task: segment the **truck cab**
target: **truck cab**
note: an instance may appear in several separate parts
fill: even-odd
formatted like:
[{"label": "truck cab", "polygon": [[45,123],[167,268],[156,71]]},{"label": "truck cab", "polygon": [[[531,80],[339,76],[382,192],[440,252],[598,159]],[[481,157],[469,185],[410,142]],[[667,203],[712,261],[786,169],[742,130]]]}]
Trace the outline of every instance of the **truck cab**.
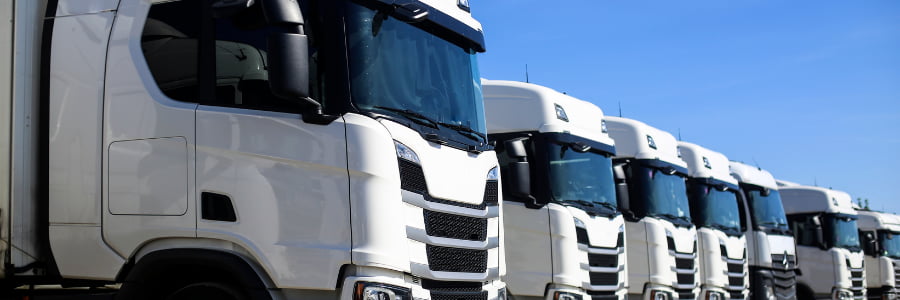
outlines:
[{"label": "truck cab", "polygon": [[504,185],[502,198],[504,239],[508,274],[506,278],[509,293],[517,299],[541,299],[560,300],[583,299],[625,299],[627,281],[624,218],[617,208],[612,165],[615,144],[606,132],[603,111],[595,105],[538,85],[510,81],[482,80],[489,136],[496,144]]},{"label": "truck cab", "polygon": [[896,299],[900,269],[900,217],[894,214],[864,210],[858,210],[858,218],[859,233],[867,267],[866,272],[866,286],[869,299],[892,300]]},{"label": "truck cab", "polygon": [[732,161],[729,166],[731,174],[738,180],[741,191],[738,196],[742,213],[743,226],[748,229],[746,234],[749,259],[751,299],[779,300],[790,300],[796,298],[796,282],[795,275],[797,268],[797,254],[795,242],[787,220],[776,180],[768,171],[754,166]]},{"label": "truck cab", "polygon": [[679,157],[675,138],[670,134],[635,120],[616,117],[605,117],[609,134],[616,142],[617,155],[613,159],[619,208],[625,219],[627,237],[625,245],[627,250],[629,277],[629,299],[661,300],[678,299],[698,299],[700,290],[698,257],[697,232],[692,220],[685,184],[688,172],[686,163]]},{"label": "truck cab", "polygon": [[179,299],[210,290],[223,299],[290,299],[329,298],[354,299],[495,299],[504,297],[497,157],[487,139],[476,54],[485,51],[482,26],[470,15],[468,1],[294,0],[16,0],[0,2],[5,19],[0,24],[0,46],[14,54],[0,65],[4,80],[0,94],[1,120],[0,139],[12,142],[11,150],[3,150],[2,179],[12,182],[9,193],[0,193],[3,262],[0,266],[2,286],[41,283],[84,285],[122,283],[120,299]]},{"label": "truck cab", "polygon": [[851,196],[844,192],[820,187],[788,185],[779,187],[779,190],[790,227],[796,240],[799,271],[797,278],[797,291],[799,299],[827,299],[840,300],[853,299],[860,300],[866,298],[864,254],[861,247],[857,223],[858,215],[852,204]]},{"label": "truck cab", "polygon": [[700,272],[701,298],[706,299],[746,299],[749,291],[745,229],[741,212],[737,198],[740,191],[737,180],[729,174],[729,160],[725,155],[688,142],[678,142],[678,149],[682,159],[686,162],[689,173],[687,181],[687,193],[691,209],[692,220],[697,229]]}]

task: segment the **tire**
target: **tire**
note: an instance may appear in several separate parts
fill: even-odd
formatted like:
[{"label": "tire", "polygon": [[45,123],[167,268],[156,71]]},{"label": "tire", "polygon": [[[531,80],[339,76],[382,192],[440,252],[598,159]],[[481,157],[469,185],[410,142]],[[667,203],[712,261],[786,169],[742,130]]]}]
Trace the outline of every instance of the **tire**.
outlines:
[{"label": "tire", "polygon": [[243,292],[238,289],[219,282],[200,282],[198,283],[193,283],[176,290],[164,298],[167,300],[250,300]]}]

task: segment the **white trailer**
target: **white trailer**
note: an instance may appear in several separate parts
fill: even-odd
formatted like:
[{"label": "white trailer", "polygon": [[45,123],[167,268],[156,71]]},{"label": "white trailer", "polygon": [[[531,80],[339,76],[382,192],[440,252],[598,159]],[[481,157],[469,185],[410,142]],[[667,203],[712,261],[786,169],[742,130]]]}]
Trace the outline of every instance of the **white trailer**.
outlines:
[{"label": "white trailer", "polygon": [[541,86],[521,82],[484,80],[483,85],[489,137],[498,143],[497,152],[504,184],[502,200],[504,237],[508,273],[506,280],[511,295],[518,299],[624,299],[627,292],[627,281],[624,219],[617,209],[611,157],[615,154],[614,143],[605,130],[602,110],[592,104]]},{"label": "white trailer", "polygon": [[180,299],[203,295],[218,299],[497,299],[505,296],[500,238],[499,174],[496,156],[487,140],[476,56],[484,47],[481,25],[470,15],[467,1],[307,0],[0,0],[0,140],[0,254],[0,286],[49,283],[89,286],[122,282],[119,299]]},{"label": "white trailer", "polygon": [[866,298],[864,258],[860,244],[857,223],[857,212],[853,207],[850,195],[844,192],[819,187],[805,186],[781,186],[779,190],[790,226],[796,240],[799,271],[797,278],[797,293],[799,299],[825,299],[842,300],[853,299],[860,300]]},{"label": "white trailer", "polygon": [[900,274],[900,216],[894,214],[863,210],[858,210],[858,223],[863,251],[865,255],[867,295],[869,299],[892,300],[897,298],[897,290],[900,279],[896,274]]},{"label": "white trailer", "polygon": [[674,137],[670,134],[635,120],[613,117],[605,117],[609,135],[615,140],[617,153],[614,159],[618,204],[626,222],[629,298],[649,300],[698,299],[700,288],[698,275],[697,231],[692,223],[685,185],[687,173],[686,164],[677,154],[677,143]]},{"label": "white trailer", "polygon": [[740,191],[737,180],[730,175],[728,158],[722,154],[689,142],[678,142],[678,149],[682,159],[686,162],[689,173],[687,181],[687,193],[691,209],[691,218],[697,229],[700,264],[699,273],[702,299],[748,299],[749,287],[745,231],[737,198]]},{"label": "white trailer", "polygon": [[750,275],[750,294],[753,299],[768,299],[791,300],[796,298],[796,277],[797,263],[796,246],[787,221],[777,183],[772,175],[766,170],[738,162],[730,162],[730,168],[731,174],[738,179],[741,190],[739,199],[743,214],[742,220],[743,226],[749,230],[746,234],[748,247]]}]

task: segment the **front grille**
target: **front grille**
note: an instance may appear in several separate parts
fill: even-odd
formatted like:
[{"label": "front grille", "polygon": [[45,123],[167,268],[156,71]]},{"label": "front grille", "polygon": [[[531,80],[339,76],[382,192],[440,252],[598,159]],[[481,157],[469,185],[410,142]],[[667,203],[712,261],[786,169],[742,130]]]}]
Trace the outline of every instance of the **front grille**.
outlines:
[{"label": "front grille", "polygon": [[741,277],[728,277],[729,285],[734,286],[743,286],[744,282],[744,279]]},{"label": "front grille", "polygon": [[[895,274],[900,275],[900,263],[897,262],[899,261],[893,261],[893,265],[895,272]],[[900,276],[895,276],[895,287],[900,287]]]},{"label": "front grille", "polygon": [[676,266],[677,269],[687,269],[692,270],[694,267],[694,261],[693,259],[681,258],[675,258]]},{"label": "front grille", "polygon": [[591,296],[591,300],[616,300],[619,298],[618,297],[614,291],[587,291],[587,294]]},{"label": "front grille", "polygon": [[427,186],[422,168],[418,165],[404,159],[398,159],[400,172],[401,185],[401,189],[422,194],[427,194]]},{"label": "front grille", "polygon": [[577,242],[580,244],[590,245],[588,234],[586,229],[581,227],[576,227],[576,232]]},{"label": "front grille", "polygon": [[480,282],[469,282],[441,281],[422,279],[422,287],[430,291],[431,297],[433,299],[452,300],[487,300],[487,291],[483,291]]},{"label": "front grille", "polygon": [[692,289],[677,289],[676,287],[675,291],[678,295],[680,300],[689,299],[695,299],[695,294],[694,294]]},{"label": "front grille", "polygon": [[851,278],[862,278],[863,276],[863,272],[861,271],[852,271],[851,274]]},{"label": "front grille", "polygon": [[430,245],[426,245],[426,250],[429,266],[432,271],[457,272],[476,273],[482,273],[486,271],[487,265],[487,250],[479,250],[463,249],[446,247]]},{"label": "front grille", "polygon": [[594,254],[588,254],[588,259],[590,267],[618,267],[618,255]]},{"label": "front grille", "polygon": [[679,284],[693,284],[694,282],[694,274],[677,274],[677,280]]},{"label": "front grille", "polygon": [[744,295],[741,291],[737,291],[731,290],[729,292],[730,299],[733,300],[744,300]]},{"label": "front grille", "polygon": [[795,273],[792,271],[776,270],[772,270],[773,277],[773,281],[776,294],[783,295],[790,295],[794,294],[794,288],[796,284],[795,277]]},{"label": "front grille", "polygon": [[781,270],[796,269],[796,255],[787,255],[787,264],[785,264],[785,254],[771,254],[772,262],[772,268],[777,270]]},{"label": "front grille", "polygon": [[450,214],[426,210],[424,210],[424,216],[426,233],[430,236],[475,241],[482,241],[486,240],[487,232],[487,219],[477,218]]},{"label": "front grille", "polygon": [[482,203],[478,204],[473,204],[454,201],[450,200],[433,198],[428,196],[425,197],[425,200],[430,202],[449,205],[460,207],[473,209],[482,210],[489,206],[498,206],[498,190],[496,181],[487,181],[485,187],[485,191]]},{"label": "front grille", "polygon": [[591,285],[602,285],[607,286],[614,285],[612,286],[618,285],[618,273],[608,273],[590,272],[590,279]]},{"label": "front grille", "polygon": [[742,273],[744,272],[742,264],[730,263],[728,263],[727,268],[729,273]]},{"label": "front grille", "polygon": [[485,190],[483,198],[483,203],[490,205],[497,205],[499,198],[499,194],[498,182],[494,180],[486,182]]}]

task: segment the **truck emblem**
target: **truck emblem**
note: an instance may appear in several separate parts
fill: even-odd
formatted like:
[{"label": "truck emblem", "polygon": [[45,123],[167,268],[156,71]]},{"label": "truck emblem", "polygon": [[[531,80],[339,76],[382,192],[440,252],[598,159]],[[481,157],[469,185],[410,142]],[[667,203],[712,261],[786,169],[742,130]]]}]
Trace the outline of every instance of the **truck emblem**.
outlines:
[{"label": "truck emblem", "polygon": [[784,264],[784,269],[787,270],[789,269],[789,263],[787,250],[786,252],[785,250],[782,262],[783,266]]}]

